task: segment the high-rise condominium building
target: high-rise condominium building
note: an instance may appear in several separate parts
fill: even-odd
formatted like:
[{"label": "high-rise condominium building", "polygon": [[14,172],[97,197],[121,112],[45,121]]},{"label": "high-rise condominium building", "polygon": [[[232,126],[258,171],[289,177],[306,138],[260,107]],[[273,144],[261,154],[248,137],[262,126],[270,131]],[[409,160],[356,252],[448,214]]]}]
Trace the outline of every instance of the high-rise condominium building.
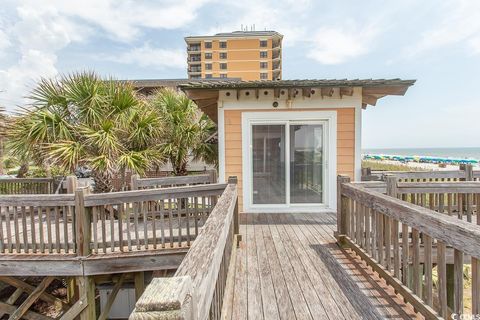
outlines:
[{"label": "high-rise condominium building", "polygon": [[277,32],[273,31],[237,31],[229,33],[219,33],[212,36],[190,36],[184,38],[187,44],[188,60],[188,76],[190,79],[229,78],[239,78],[243,80],[277,80],[281,79],[282,40],[283,36]]}]

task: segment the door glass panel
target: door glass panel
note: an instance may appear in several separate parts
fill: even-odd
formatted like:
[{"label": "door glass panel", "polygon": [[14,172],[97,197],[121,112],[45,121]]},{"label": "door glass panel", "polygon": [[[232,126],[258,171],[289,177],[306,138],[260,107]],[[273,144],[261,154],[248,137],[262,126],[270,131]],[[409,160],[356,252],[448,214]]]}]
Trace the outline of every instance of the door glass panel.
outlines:
[{"label": "door glass panel", "polygon": [[253,167],[252,196],[253,204],[286,204],[286,185],[285,178],[286,174],[285,159],[285,125],[252,125],[252,159]]},{"label": "door glass panel", "polygon": [[290,125],[290,203],[323,203],[323,159],[324,155],[323,138],[323,126],[320,124],[303,124],[299,125]]}]

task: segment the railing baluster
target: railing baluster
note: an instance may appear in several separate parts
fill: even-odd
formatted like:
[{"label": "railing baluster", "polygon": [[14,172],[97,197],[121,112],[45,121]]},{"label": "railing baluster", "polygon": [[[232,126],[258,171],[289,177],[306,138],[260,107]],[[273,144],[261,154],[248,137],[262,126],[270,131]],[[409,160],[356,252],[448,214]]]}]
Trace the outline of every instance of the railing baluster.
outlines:
[{"label": "railing baluster", "polygon": [[406,224],[402,224],[402,282],[403,284],[408,286],[409,282],[409,267],[410,269],[409,260],[409,234],[408,225]]},{"label": "railing baluster", "polygon": [[462,251],[454,249],[454,309],[454,313],[463,314],[463,293],[464,289],[463,280],[463,263],[464,255]]},{"label": "railing baluster", "polygon": [[392,238],[391,231],[392,226],[391,225],[391,220],[389,216],[384,216],[384,220],[385,226],[384,225],[385,235],[385,266],[388,271],[391,271],[392,267],[391,266],[392,261],[391,256],[391,242]]},{"label": "railing baluster", "polygon": [[371,221],[370,216],[371,218],[371,212],[370,208],[366,207],[364,207],[365,211],[365,246],[366,252],[370,255],[372,255],[371,244]]},{"label": "railing baluster", "polygon": [[420,279],[421,275],[420,270],[420,246],[419,233],[417,229],[413,228],[412,231],[412,268],[413,272],[412,279],[413,277],[412,286],[412,291],[417,295],[419,295],[421,291],[421,283]]},{"label": "railing baluster", "polygon": [[432,238],[428,235],[424,233],[424,257],[425,279],[425,298],[426,302],[429,306],[433,306],[433,289],[432,266]]},{"label": "railing baluster", "polygon": [[379,264],[383,265],[384,263],[384,216],[380,212],[376,212],[377,218],[377,240],[378,260]]},{"label": "railing baluster", "polygon": [[437,255],[438,289],[438,297],[440,309],[440,315],[446,320],[448,315],[447,294],[447,281],[446,258],[446,246],[444,242],[437,240]]},{"label": "railing baluster", "polygon": [[394,262],[393,260],[394,268],[394,275],[396,278],[401,280],[400,271],[400,259],[401,255],[400,251],[399,234],[399,224],[398,220],[394,219],[392,220],[393,240],[393,256]]}]

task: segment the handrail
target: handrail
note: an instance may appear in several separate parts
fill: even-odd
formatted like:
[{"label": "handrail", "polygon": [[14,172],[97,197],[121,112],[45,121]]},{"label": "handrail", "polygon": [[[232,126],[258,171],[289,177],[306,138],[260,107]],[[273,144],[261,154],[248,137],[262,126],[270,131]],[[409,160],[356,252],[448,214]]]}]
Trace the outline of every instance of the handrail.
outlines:
[{"label": "handrail", "polygon": [[175,187],[160,189],[151,189],[141,190],[125,191],[108,193],[87,195],[85,201],[85,205],[89,207],[99,205],[117,204],[139,200],[145,201],[154,200],[163,200],[173,196],[180,197],[218,195],[226,188],[227,184],[209,184],[207,185],[200,185],[179,187]]},{"label": "handrail", "polygon": [[219,319],[225,284],[231,254],[234,243],[234,234],[237,229],[238,200],[236,179],[229,179],[229,184],[219,199],[218,202],[192,246],[179,267],[173,278],[157,278],[152,281],[138,301],[134,310],[129,319],[133,320],[161,318],[168,315],[174,318],[204,320],[208,318]]},{"label": "handrail", "polygon": [[0,181],[0,194],[50,194],[53,192],[54,178],[2,178]]},{"label": "handrail", "polygon": [[228,184],[211,184],[158,189],[150,189],[99,194],[91,194],[88,187],[76,188],[76,179],[68,176],[67,185],[69,194],[46,194],[0,195],[0,254],[74,254],[78,256],[86,256],[92,254],[104,254],[128,251],[145,251],[160,248],[168,248],[189,247],[194,240],[217,203],[217,199],[224,191]]},{"label": "handrail", "polygon": [[349,184],[344,184],[342,188],[342,194],[352,200],[357,202],[362,205],[388,216],[417,229],[420,232],[424,232],[437,239],[442,241],[455,248],[463,250],[467,254],[480,259],[480,227],[447,215],[439,215],[429,209],[417,206],[395,198]]},{"label": "handrail", "polygon": [[420,180],[436,181],[439,180],[453,180],[458,181],[461,179],[465,179],[469,177],[470,174],[473,179],[480,179],[480,170],[474,170],[471,164],[460,165],[458,170],[442,170],[420,171],[373,171],[368,168],[362,168],[362,181],[372,181],[385,180],[386,176],[390,175],[394,175],[401,181],[406,181],[406,180],[414,182]]},{"label": "handrail", "polygon": [[[396,176],[387,177],[386,195],[364,186],[367,184],[349,183],[349,178],[340,176],[337,181],[339,186],[337,239],[352,249],[363,259],[400,294],[428,319],[446,318],[452,312],[462,315],[464,306],[463,267],[464,263],[472,263],[472,314],[480,314],[480,226],[446,214],[439,214],[431,209],[401,200],[405,198],[400,191],[402,183],[396,183]],[[435,290],[433,290],[433,270],[435,262],[439,281]],[[447,276],[454,282],[453,289],[447,285]],[[476,207],[477,224],[480,224],[480,210]],[[453,265],[453,270],[447,268],[447,264]],[[470,205],[470,214],[474,213]],[[471,183],[456,182],[467,185]]]},{"label": "handrail", "polygon": [[175,186],[184,185],[201,184],[212,183],[216,182],[213,172],[207,174],[200,174],[184,176],[156,177],[158,178],[141,178],[137,175],[132,175],[131,182],[132,190],[141,189],[148,187],[152,187]]}]

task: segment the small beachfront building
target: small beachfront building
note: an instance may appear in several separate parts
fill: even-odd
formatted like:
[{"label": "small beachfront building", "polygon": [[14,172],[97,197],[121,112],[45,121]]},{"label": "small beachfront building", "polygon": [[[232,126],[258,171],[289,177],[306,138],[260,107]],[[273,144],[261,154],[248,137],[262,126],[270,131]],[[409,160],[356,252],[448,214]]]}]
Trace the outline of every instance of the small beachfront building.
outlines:
[{"label": "small beachfront building", "polygon": [[239,185],[239,208],[245,212],[303,212],[336,209],[336,175],[347,174],[354,180],[360,179],[361,169],[361,135],[362,109],[376,104],[377,100],[388,95],[404,95],[409,87],[414,84],[415,80],[385,79],[369,80],[292,80],[270,81],[198,81],[179,86],[218,125],[219,169],[219,179],[221,183],[231,176],[237,176]]}]

